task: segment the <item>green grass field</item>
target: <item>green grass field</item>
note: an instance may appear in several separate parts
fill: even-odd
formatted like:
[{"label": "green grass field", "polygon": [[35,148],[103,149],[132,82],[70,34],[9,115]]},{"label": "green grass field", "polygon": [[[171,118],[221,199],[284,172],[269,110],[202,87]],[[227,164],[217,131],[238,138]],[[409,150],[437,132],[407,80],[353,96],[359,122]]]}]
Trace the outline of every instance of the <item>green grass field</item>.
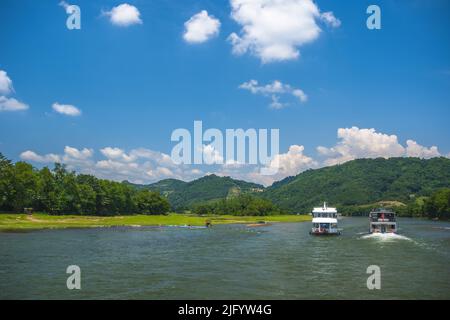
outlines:
[{"label": "green grass field", "polygon": [[266,216],[262,217],[254,216],[233,216],[229,215],[217,216],[200,216],[185,214],[153,215],[110,216],[112,217],[68,215],[52,215],[37,213],[32,215],[20,214],[0,214],[0,231],[14,231],[40,229],[75,228],[103,227],[124,226],[155,226],[184,225],[201,226],[205,225],[206,220],[210,220],[213,225],[218,224],[252,224],[260,221],[271,222],[301,222],[310,221],[311,217],[307,215],[288,215]]}]

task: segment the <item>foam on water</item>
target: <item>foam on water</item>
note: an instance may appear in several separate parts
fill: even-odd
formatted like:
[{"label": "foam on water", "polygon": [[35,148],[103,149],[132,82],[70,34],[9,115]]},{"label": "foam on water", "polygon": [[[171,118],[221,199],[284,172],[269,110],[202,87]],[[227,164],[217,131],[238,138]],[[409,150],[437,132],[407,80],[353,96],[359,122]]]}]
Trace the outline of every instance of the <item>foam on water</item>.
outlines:
[{"label": "foam on water", "polygon": [[365,239],[374,239],[382,241],[402,240],[405,240],[412,241],[411,239],[405,236],[393,233],[375,233],[371,234],[368,234],[360,238]]}]

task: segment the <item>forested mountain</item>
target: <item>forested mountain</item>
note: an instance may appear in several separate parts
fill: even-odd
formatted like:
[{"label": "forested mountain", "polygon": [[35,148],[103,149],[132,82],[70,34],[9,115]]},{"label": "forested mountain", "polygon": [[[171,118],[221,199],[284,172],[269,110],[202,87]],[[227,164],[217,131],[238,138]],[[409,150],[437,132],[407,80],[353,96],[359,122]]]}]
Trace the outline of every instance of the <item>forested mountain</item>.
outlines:
[{"label": "forested mountain", "polygon": [[222,199],[249,193],[259,194],[264,190],[263,186],[257,184],[233,179],[229,177],[220,177],[212,174],[190,182],[184,182],[177,180],[171,180],[169,184],[167,179],[146,187],[152,190],[157,190],[166,195],[173,208],[179,210],[191,208],[194,204],[217,199]]},{"label": "forested mountain", "polygon": [[155,183],[149,184],[148,185],[134,184],[127,181],[124,181],[123,183],[134,187],[138,189],[148,189],[154,191],[158,191],[163,195],[167,196],[172,193],[176,191],[180,190],[188,183],[186,182],[181,180],[173,179],[165,179]]},{"label": "forested mountain", "polygon": [[274,184],[265,190],[263,196],[289,212],[309,212],[312,208],[326,201],[331,205],[350,210],[354,206],[373,204],[380,201],[396,201],[405,203],[412,202],[420,196],[429,196],[438,189],[450,187],[450,159],[444,158],[435,158],[427,160],[415,158],[394,158],[386,159],[381,158],[377,159],[358,159],[339,165],[304,172],[294,177],[290,177]]}]

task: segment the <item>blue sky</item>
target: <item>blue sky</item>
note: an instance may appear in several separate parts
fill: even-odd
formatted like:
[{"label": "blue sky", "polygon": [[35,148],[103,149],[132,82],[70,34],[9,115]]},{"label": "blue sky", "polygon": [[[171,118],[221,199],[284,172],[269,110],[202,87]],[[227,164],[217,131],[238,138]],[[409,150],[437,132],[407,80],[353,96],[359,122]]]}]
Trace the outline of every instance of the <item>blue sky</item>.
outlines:
[{"label": "blue sky", "polygon": [[[244,23],[235,16],[247,17],[227,0],[196,1],[154,0],[125,2],[139,10],[139,22],[124,26],[113,22],[111,10],[124,1],[67,1],[81,7],[81,30],[67,30],[66,25],[67,14],[58,1],[4,0],[0,2],[0,67],[11,81],[13,89],[0,93],[6,99],[14,98],[29,107],[25,110],[0,110],[0,151],[13,160],[25,159],[37,166],[50,165],[48,153],[64,157],[76,170],[118,180],[126,178],[138,182],[149,182],[171,176],[188,180],[212,172],[270,184],[271,181],[243,169],[224,170],[220,167],[178,168],[163,165],[164,153],[169,155],[174,144],[169,138],[175,128],[192,128],[194,120],[202,120],[205,128],[280,128],[280,159],[286,160],[286,167],[274,180],[309,168],[338,163],[358,157],[413,155],[428,157],[450,154],[450,104],[450,4],[446,1],[316,1],[312,4],[319,14],[307,13],[294,19],[311,19],[321,31],[310,41],[289,41],[289,31],[295,39],[297,30],[288,26],[282,34],[270,39],[271,25],[253,18],[252,30],[262,29],[261,39],[254,40],[245,53],[235,54],[229,37],[233,32],[245,41]],[[203,42],[190,42],[183,36],[187,31],[185,22],[206,9],[208,18],[220,21],[220,28]],[[256,93],[238,87],[249,80],[256,80],[260,89],[276,80],[292,89],[301,89],[307,96],[307,101],[302,102],[289,93],[275,93],[267,87]],[[286,44],[299,56],[282,58],[283,52],[277,51],[268,61],[254,49],[264,41],[277,44],[286,34]],[[372,3],[381,7],[382,30],[368,30],[366,9]],[[157,156],[136,160],[136,166],[127,167],[135,160],[122,160],[138,149],[153,150]],[[51,106],[55,103],[71,105],[82,111],[80,116],[57,113]],[[320,16],[329,11],[341,24],[333,27]],[[275,11],[265,11],[275,27],[282,25]],[[278,110],[270,107],[274,94],[283,105]],[[283,0],[285,6],[297,6],[297,0]],[[114,154],[100,151],[106,147],[117,148]],[[92,152],[82,156],[66,146],[81,152],[85,148]],[[417,143],[408,149],[407,139]],[[262,3],[272,4],[274,0],[257,0]],[[318,146],[327,147],[319,153]]]}]

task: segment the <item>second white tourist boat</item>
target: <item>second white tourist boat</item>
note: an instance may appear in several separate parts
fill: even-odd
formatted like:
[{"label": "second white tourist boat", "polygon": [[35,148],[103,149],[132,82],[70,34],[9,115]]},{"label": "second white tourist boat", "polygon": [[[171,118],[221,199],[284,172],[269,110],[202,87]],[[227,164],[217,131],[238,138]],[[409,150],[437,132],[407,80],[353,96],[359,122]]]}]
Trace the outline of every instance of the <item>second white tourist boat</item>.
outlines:
[{"label": "second white tourist boat", "polygon": [[378,209],[371,211],[369,215],[369,221],[370,223],[369,232],[373,234],[376,233],[397,233],[397,224],[396,215],[394,211],[387,209],[382,208],[378,208]]},{"label": "second white tourist boat", "polygon": [[328,207],[326,203],[324,203],[323,207],[317,207],[313,209],[312,214],[313,217],[312,222],[312,228],[309,234],[316,235],[340,235],[341,233],[338,227],[338,213],[336,208]]}]

